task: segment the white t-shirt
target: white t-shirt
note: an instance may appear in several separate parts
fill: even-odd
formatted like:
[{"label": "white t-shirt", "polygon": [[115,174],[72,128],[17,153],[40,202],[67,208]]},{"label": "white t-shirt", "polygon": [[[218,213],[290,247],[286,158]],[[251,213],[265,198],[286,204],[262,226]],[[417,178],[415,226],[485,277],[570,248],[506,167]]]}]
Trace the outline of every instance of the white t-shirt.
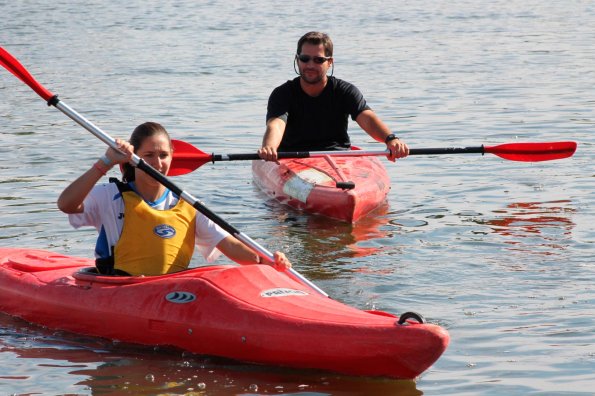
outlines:
[{"label": "white t-shirt", "polygon": [[[111,247],[116,245],[120,237],[124,221],[124,201],[115,183],[95,185],[84,201],[84,213],[68,214],[70,224],[75,228],[79,228],[83,226],[94,226],[99,234],[95,250],[95,258],[105,258],[111,256]],[[197,212],[196,217],[195,238],[196,248],[208,262],[214,261],[221,253],[215,246],[230,234],[224,230],[201,213]],[[153,209],[166,210],[176,205],[179,199],[170,190],[166,190],[163,196],[155,202],[147,202]]]}]

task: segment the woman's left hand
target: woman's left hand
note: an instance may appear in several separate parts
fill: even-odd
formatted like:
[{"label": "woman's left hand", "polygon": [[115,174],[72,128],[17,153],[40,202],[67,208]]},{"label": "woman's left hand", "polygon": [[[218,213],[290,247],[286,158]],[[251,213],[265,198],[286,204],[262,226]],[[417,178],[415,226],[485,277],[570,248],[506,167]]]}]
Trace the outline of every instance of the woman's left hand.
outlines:
[{"label": "woman's left hand", "polygon": [[288,260],[284,253],[277,251],[274,253],[274,257],[275,261],[273,267],[279,271],[284,271],[290,269],[292,266],[291,262]]},{"label": "woman's left hand", "polygon": [[115,139],[118,150],[116,150],[113,148],[108,148],[105,155],[109,159],[114,163],[122,164],[130,161],[134,153],[134,149],[133,145],[126,141],[121,139]]}]

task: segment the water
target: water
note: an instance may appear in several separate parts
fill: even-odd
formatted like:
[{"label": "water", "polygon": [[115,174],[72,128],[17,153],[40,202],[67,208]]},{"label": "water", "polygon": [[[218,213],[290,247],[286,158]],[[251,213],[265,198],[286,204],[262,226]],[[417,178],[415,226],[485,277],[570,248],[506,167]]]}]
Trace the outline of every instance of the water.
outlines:
[{"label": "water", "polygon": [[[577,140],[580,148],[571,159],[539,163],[519,163],[488,155],[412,157],[387,166],[393,178],[388,205],[354,226],[302,215],[265,199],[252,184],[249,163],[208,164],[175,181],[236,227],[270,250],[284,250],[301,272],[336,299],[360,308],[375,308],[397,313],[414,309],[449,330],[452,340],[444,356],[415,382],[358,378],[251,366],[97,340],[40,328],[4,315],[0,316],[0,394],[60,394],[354,395],[499,395],[512,394],[591,395],[595,381],[594,256],[594,73],[595,7],[590,1],[366,2],[304,2],[280,6],[257,0],[230,5],[225,2],[89,2],[0,1],[0,43],[24,63],[43,85],[114,137],[127,137],[134,126],[148,119],[162,122],[174,136],[210,153],[253,152],[261,142],[267,96],[275,86],[293,77],[292,57],[298,37],[310,30],[327,31],[335,41],[335,75],[357,84],[381,118],[412,147],[434,147],[491,145],[519,141]],[[54,203],[60,191],[102,154],[105,145],[56,110],[47,107],[33,91],[6,72],[0,71],[0,246],[40,248],[75,255],[90,256],[95,237],[94,230],[72,230]],[[351,122],[353,142],[366,149],[380,149]]]}]

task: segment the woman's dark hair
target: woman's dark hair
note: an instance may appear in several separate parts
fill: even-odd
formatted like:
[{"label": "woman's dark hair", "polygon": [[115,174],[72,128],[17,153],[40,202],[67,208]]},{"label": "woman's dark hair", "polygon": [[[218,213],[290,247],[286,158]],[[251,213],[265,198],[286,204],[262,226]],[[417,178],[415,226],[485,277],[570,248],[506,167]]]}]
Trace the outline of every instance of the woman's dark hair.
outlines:
[{"label": "woman's dark hair", "polygon": [[325,52],[325,56],[329,57],[333,57],[333,44],[331,38],[325,33],[312,31],[305,34],[299,39],[297,46],[297,50],[296,54],[301,54],[302,47],[304,43],[310,43],[308,44],[318,45],[322,44],[324,48]]},{"label": "woman's dark hair", "polygon": [[[170,135],[161,124],[154,122],[146,122],[139,125],[133,131],[129,140],[130,144],[134,147],[134,152],[136,153],[146,138],[156,135],[163,134],[167,137],[171,147],[172,147]],[[135,177],[134,167],[128,163],[124,163],[123,166],[123,182],[129,182],[134,181]]]}]

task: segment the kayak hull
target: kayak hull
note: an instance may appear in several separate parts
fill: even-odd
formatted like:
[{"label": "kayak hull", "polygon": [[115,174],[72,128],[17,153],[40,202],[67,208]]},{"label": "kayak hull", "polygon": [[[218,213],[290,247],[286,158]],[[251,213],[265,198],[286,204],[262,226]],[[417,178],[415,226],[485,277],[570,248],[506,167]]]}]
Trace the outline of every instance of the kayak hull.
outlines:
[{"label": "kayak hull", "polygon": [[[256,185],[269,196],[293,208],[347,222],[355,222],[384,203],[390,188],[390,180],[385,167],[378,158],[369,156],[355,157],[327,157],[284,159],[278,163],[270,161],[252,161],[253,177]],[[354,183],[354,188],[340,188],[350,182]]]},{"label": "kayak hull", "polygon": [[172,346],[198,354],[218,356],[251,363],[323,370],[353,375],[414,379],[430,367],[443,353],[449,342],[448,332],[439,326],[411,321],[400,325],[396,316],[378,311],[362,311],[321,295],[266,265],[238,266],[225,265],[197,268],[170,275],[146,277],[119,277],[101,276],[93,273],[92,260],[61,255],[41,250],[0,248],[0,311],[46,327],[138,344]]}]

